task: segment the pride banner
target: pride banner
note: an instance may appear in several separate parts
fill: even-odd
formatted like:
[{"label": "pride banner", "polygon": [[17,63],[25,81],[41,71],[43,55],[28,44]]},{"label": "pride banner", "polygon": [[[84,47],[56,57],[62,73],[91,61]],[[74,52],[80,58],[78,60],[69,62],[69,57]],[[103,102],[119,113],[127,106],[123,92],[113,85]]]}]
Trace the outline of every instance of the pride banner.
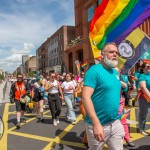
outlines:
[{"label": "pride banner", "polygon": [[[131,33],[119,44],[118,49],[119,54],[118,61],[118,68],[122,69],[127,74],[132,67],[136,64],[139,59],[141,59],[141,57],[142,55],[150,50],[150,38],[145,34],[138,28],[137,28]],[[134,38],[137,37],[139,38]]]},{"label": "pride banner", "polygon": [[129,34],[149,17],[150,17],[150,0],[102,0],[102,3],[98,6],[96,10],[92,21],[91,24],[89,36],[91,44],[94,57],[95,58],[99,57],[101,53],[101,49],[104,45],[105,43],[110,42],[115,42],[119,43],[129,35]]}]

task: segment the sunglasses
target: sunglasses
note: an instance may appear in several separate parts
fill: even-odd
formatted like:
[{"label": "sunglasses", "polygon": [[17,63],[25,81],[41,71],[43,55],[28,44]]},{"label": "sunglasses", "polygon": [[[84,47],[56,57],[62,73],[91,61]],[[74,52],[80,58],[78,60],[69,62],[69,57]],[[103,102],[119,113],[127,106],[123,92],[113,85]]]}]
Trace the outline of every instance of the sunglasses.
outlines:
[{"label": "sunglasses", "polygon": [[150,68],[150,66],[146,66],[146,68]]},{"label": "sunglasses", "polygon": [[50,77],[55,78],[57,76],[52,76]]}]

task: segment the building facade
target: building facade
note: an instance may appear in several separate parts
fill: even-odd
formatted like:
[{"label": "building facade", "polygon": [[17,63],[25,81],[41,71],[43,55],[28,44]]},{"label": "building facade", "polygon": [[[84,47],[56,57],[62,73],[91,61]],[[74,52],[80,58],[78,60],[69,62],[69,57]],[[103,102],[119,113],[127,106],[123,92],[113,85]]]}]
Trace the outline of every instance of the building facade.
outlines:
[{"label": "building facade", "polygon": [[25,63],[25,69],[27,74],[30,72],[36,71],[36,56],[33,56],[29,58]]},{"label": "building facade", "polygon": [[27,55],[22,55],[22,73],[25,74],[26,74],[25,63],[25,62],[29,59],[31,58]]},{"label": "building facade", "polygon": [[47,70],[46,69],[48,66],[48,52],[47,45],[49,41],[48,38],[36,51],[36,63],[37,71],[39,71],[43,74],[46,74]]},{"label": "building facade", "polygon": [[[94,60],[92,50],[90,45],[89,36],[89,29],[91,21],[94,15],[94,12],[97,7],[101,2],[103,0],[74,0],[75,18],[75,35],[76,37],[81,36],[83,36],[83,38],[82,42],[80,42],[67,48],[65,52],[68,54],[69,70],[70,72],[77,73],[77,68],[75,64],[75,60],[79,60],[82,63],[86,61],[89,65],[90,67],[93,63],[94,65]],[[139,26],[144,32],[150,36],[150,18],[143,23],[143,24]]]},{"label": "building facade", "polygon": [[49,75],[52,71],[53,72],[61,74],[63,72],[65,72],[69,70],[68,67],[68,58],[66,52],[65,54],[65,50],[69,43],[71,39],[74,39],[75,35],[75,27],[73,26],[63,26],[60,28],[50,37],[38,48],[36,52],[37,60],[37,70],[41,71],[42,69],[42,73]]}]

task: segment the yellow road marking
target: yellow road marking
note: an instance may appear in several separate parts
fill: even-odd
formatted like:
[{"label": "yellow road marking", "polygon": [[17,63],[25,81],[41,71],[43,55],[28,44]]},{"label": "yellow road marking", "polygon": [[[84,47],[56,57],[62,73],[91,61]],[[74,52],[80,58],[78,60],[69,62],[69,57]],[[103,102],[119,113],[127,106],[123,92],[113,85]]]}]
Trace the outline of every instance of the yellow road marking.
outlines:
[{"label": "yellow road marking", "polygon": [[8,117],[9,103],[6,103],[5,106],[3,115],[4,129],[4,133],[2,139],[0,141],[0,148],[3,150],[7,150],[7,140],[8,132],[7,134],[8,130]]},{"label": "yellow road marking", "polygon": [[24,137],[38,140],[50,142],[51,141],[55,141],[51,138],[49,138],[41,136],[33,135],[19,132],[11,131],[8,133],[11,134]]},{"label": "yellow road marking", "polygon": [[[36,119],[36,117],[29,119],[26,121],[27,122],[21,125],[25,125],[25,124],[30,122]],[[16,126],[13,127],[8,130],[11,131],[17,128],[16,127]],[[45,114],[49,112],[49,110],[43,113],[44,114]]]},{"label": "yellow road marking", "polygon": [[[52,148],[55,144],[56,143],[60,143],[61,139],[75,126],[71,124],[67,126],[63,131],[63,132],[60,133],[54,140],[54,142],[50,142],[43,150],[48,150]],[[77,123],[82,119],[82,115],[81,114],[77,117],[76,122]],[[66,143],[67,146],[69,143]],[[79,144],[78,146],[80,146]],[[76,146],[77,146],[77,145],[76,144]]]},{"label": "yellow road marking", "polygon": [[[136,120],[136,114],[134,113],[136,113],[134,108],[132,108],[130,114],[130,119],[132,120]],[[130,132],[132,133],[136,133],[136,124],[131,124],[130,127]]]},{"label": "yellow road marking", "polygon": [[68,141],[60,140],[60,143],[64,145],[68,145],[78,147],[85,148],[84,144],[82,143],[72,142]]}]

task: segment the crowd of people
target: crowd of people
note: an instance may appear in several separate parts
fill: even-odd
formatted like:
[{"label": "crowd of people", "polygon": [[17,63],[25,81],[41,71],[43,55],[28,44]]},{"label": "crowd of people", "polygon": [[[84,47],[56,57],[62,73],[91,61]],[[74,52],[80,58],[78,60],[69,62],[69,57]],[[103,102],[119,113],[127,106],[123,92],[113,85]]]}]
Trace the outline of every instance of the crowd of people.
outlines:
[{"label": "crowd of people", "polygon": [[[150,63],[144,63],[140,66],[138,66],[137,70],[134,74],[132,71],[127,74],[125,74],[124,70],[117,69],[118,62],[117,58],[118,54],[118,49],[115,43],[109,43],[104,46],[102,50],[102,56],[101,63],[94,65],[87,70],[85,74],[82,72],[76,76],[71,73],[65,73],[61,76],[55,73],[51,73],[50,75],[45,78],[41,75],[36,78],[36,80],[27,81],[23,80],[23,77],[20,73],[17,77],[17,81],[12,84],[10,92],[10,102],[13,103],[15,102],[16,108],[16,116],[17,120],[16,127],[19,128],[21,127],[21,123],[26,121],[24,117],[25,108],[26,104],[21,102],[20,100],[29,96],[33,99],[34,105],[36,109],[36,116],[39,121],[44,122],[43,109],[43,104],[45,99],[47,99],[48,104],[51,114],[54,126],[56,126],[60,123],[59,118],[61,112],[62,102],[64,101],[66,105],[66,118],[71,124],[76,125],[76,115],[74,109],[76,105],[75,95],[77,94],[81,98],[80,105],[80,109],[84,119],[85,123],[85,127],[86,131],[84,137],[84,142],[88,144],[89,150],[102,150],[105,143],[110,150],[123,150],[123,140],[125,140],[127,149],[134,149],[138,147],[131,141],[126,118],[129,114],[132,108],[128,109],[131,105],[135,106],[135,103],[138,99],[139,111],[139,121],[138,132],[145,136],[149,134],[145,131],[146,117],[147,119],[148,110],[150,107]],[[132,103],[129,103],[131,98],[130,93],[135,87],[137,92],[137,96],[132,100]],[[45,94],[46,91],[48,95]]]}]

